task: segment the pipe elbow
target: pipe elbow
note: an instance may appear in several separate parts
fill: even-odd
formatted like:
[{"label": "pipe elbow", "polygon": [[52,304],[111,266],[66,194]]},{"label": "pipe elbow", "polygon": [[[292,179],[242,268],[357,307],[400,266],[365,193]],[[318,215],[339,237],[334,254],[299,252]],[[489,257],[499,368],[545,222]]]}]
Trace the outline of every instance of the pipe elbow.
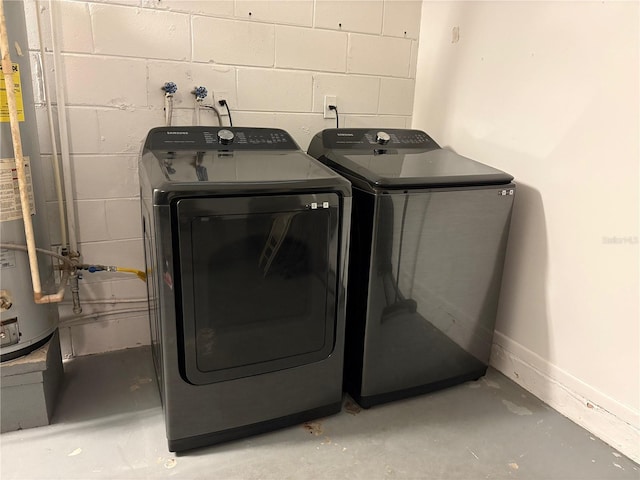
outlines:
[{"label": "pipe elbow", "polygon": [[34,302],[37,304],[47,304],[54,303],[58,302],[57,297],[56,295],[44,295],[43,293],[39,292],[38,293],[34,293]]}]

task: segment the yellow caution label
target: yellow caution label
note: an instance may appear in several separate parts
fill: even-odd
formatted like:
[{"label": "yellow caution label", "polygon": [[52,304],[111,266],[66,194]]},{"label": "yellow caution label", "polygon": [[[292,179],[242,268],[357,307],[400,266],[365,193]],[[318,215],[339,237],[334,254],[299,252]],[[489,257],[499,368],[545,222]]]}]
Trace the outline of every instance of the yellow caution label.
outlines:
[{"label": "yellow caution label", "polygon": [[[20,122],[25,121],[21,86],[19,65],[14,63],[12,66],[12,75],[15,86],[14,90],[16,97],[16,102],[18,113],[18,118]],[[0,64],[0,122],[9,122],[10,118],[7,97],[4,74]]]}]

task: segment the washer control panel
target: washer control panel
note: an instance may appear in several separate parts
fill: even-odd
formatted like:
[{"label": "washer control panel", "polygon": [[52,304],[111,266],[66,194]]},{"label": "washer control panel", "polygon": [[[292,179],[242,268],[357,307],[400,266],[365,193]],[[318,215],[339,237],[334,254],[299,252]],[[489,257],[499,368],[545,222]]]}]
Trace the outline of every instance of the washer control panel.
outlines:
[{"label": "washer control panel", "polygon": [[424,132],[419,130],[405,129],[329,129],[323,131],[323,139],[324,147],[334,149],[356,149],[369,150],[383,145],[389,148],[403,148],[432,149],[439,148],[436,142],[432,139]]},{"label": "washer control panel", "polygon": [[284,130],[272,128],[219,127],[180,127],[161,127],[153,129],[147,140],[147,147],[151,149],[172,151],[179,150],[197,150],[201,151],[214,150],[299,150],[298,146],[291,136]]}]

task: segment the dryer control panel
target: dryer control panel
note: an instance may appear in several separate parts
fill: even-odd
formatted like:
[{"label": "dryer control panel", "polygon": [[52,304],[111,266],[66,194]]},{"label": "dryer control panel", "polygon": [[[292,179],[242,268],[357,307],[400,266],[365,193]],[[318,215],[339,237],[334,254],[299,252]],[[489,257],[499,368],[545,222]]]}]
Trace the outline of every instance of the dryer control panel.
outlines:
[{"label": "dryer control panel", "polygon": [[405,129],[381,129],[344,128],[340,129],[327,129],[322,132],[323,138],[323,147],[331,149],[354,149],[371,150],[372,147],[381,146],[385,146],[388,148],[397,148],[435,149],[439,148],[438,144],[424,132],[419,130]]},{"label": "dryer control panel", "polygon": [[210,127],[177,126],[175,127],[161,127],[153,129],[147,137],[146,147],[150,149],[170,151],[183,150],[209,151],[214,150],[299,150],[299,147],[290,135],[282,129],[268,128],[222,127],[218,126]]}]

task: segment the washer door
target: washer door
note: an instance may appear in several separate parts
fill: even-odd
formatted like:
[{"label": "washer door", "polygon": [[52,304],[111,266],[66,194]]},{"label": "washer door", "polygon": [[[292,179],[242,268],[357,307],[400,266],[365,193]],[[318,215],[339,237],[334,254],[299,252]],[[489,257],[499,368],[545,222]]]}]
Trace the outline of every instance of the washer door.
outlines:
[{"label": "washer door", "polygon": [[182,319],[177,320],[182,330],[182,368],[187,381],[196,384],[206,384],[275,371],[321,360],[329,356],[334,348],[336,313],[336,280],[339,231],[339,198],[337,194],[295,195],[183,199],[177,202],[175,211],[178,224],[178,244]]}]

